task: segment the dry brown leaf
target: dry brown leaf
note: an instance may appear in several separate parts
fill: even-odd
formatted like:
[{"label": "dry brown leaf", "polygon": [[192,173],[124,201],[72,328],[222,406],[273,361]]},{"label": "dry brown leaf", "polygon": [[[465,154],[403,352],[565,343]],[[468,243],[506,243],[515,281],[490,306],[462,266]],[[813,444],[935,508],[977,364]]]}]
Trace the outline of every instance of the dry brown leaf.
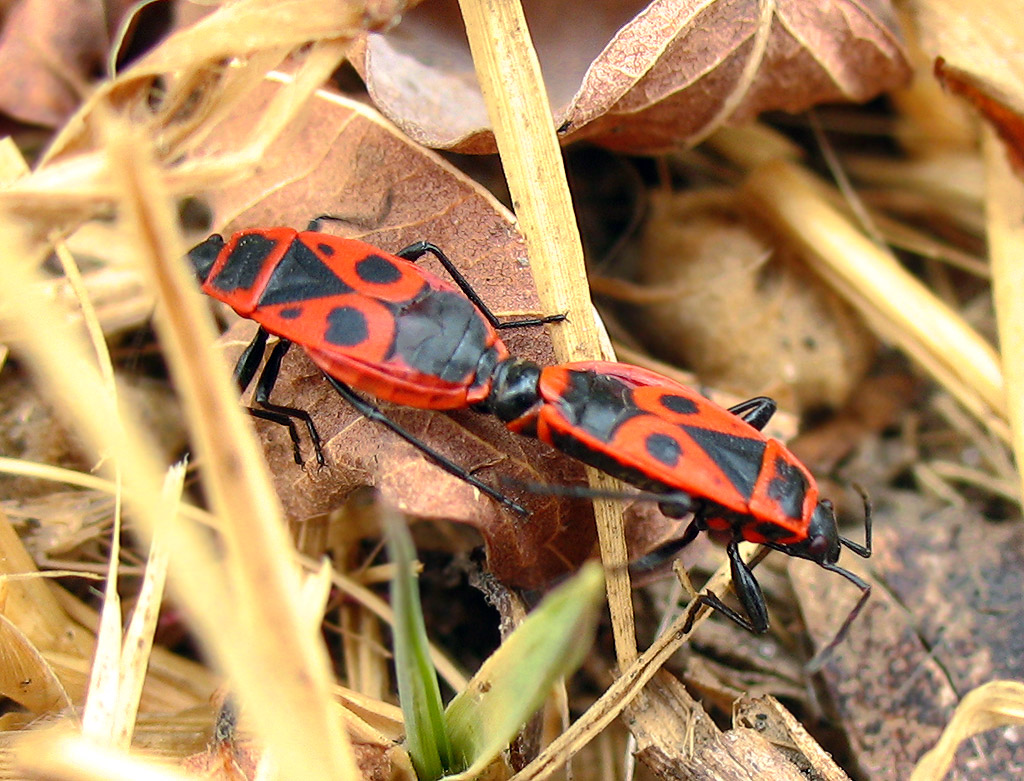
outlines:
[{"label": "dry brown leaf", "polygon": [[[744,122],[767,110],[799,111],[821,102],[863,101],[904,82],[910,74],[891,7],[886,0],[833,0],[823,3],[794,0],[697,3],[692,0],[657,0],[646,6],[616,2],[527,2],[524,6],[544,74],[554,117],[563,137],[589,137],[607,146],[628,151],[655,150],[700,140],[721,124]],[[352,57],[378,107],[411,137],[428,146],[476,154],[496,151],[455,0],[435,0],[408,13],[400,26],[384,35],[372,34]]]},{"label": "dry brown leaf", "polygon": [[135,4],[133,0],[22,0],[13,4],[7,11],[0,34],[0,72],[5,75],[0,81],[0,110],[13,118],[26,123],[54,127],[63,122],[77,106],[87,86],[104,69],[106,57],[120,20],[128,8]]},{"label": "dry brown leaf", "polygon": [[42,653],[28,638],[25,633],[5,616],[0,615],[0,694],[37,715],[55,714],[61,710],[71,707],[72,702],[60,679]]},{"label": "dry brown leaf", "polygon": [[[425,456],[377,424],[364,420],[342,401],[300,350],[289,353],[273,401],[313,411],[329,464],[318,472],[311,462],[304,470],[295,466],[286,432],[271,424],[261,428],[280,497],[291,520],[307,519],[339,507],[358,486],[373,485],[387,501],[414,516],[455,520],[478,527],[485,539],[491,568],[506,582],[533,587],[579,564],[593,549],[594,527],[588,502],[533,495],[501,485],[503,478],[563,485],[582,482],[582,468],[539,442],[512,434],[497,420],[467,410],[446,414],[381,405],[395,421],[483,480],[528,506],[533,514],[527,519],[508,513],[471,486],[439,469]],[[268,152],[259,171],[242,184],[209,194],[218,228],[285,225],[303,227],[311,217],[327,212],[347,219],[324,229],[357,237],[392,251],[424,238],[443,248],[498,315],[535,312],[539,308],[522,242],[505,210],[485,191],[432,154],[412,145],[371,111],[350,102],[321,96]],[[274,88],[269,87],[216,130],[205,145],[204,154],[221,152],[257,121]],[[546,364],[554,361],[550,341],[542,329],[530,328],[507,334],[512,353]],[[240,345],[245,336],[228,338]]]}]

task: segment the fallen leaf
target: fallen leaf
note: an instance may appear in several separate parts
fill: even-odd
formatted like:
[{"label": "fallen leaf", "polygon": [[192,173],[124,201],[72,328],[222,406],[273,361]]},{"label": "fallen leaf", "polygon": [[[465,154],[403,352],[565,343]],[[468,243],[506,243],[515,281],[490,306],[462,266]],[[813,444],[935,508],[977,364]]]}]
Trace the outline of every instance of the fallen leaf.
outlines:
[{"label": "fallen leaf", "polygon": [[[886,0],[833,0],[821,3],[804,0],[695,2],[691,0],[656,0],[645,7],[608,0],[586,3],[561,1],[523,3],[544,75],[556,126],[563,139],[588,137],[603,145],[628,152],[654,151],[700,140],[721,124],[744,122],[767,110],[801,111],[822,102],[863,101],[904,82],[910,75],[891,6]],[[412,138],[428,146],[468,153],[489,153],[496,150],[456,2],[436,0],[409,11],[401,24],[386,34],[370,34],[351,56],[377,106]]]},{"label": "fallen leaf", "polygon": [[21,122],[52,127],[60,125],[77,106],[89,84],[105,70],[106,57],[121,18],[135,3],[129,0],[19,0],[7,9],[0,35],[0,72],[5,76],[0,82],[0,111]]},{"label": "fallen leaf", "polygon": [[1006,145],[1011,161],[1018,176],[1024,176],[1024,81],[1020,78],[1024,66],[1019,19],[1020,7],[1016,0],[992,0],[978,6],[965,0],[915,0],[909,5],[924,52],[935,60],[935,75],[949,91],[965,98],[996,130]]},{"label": "fallen leaf", "polygon": [[841,406],[866,373],[876,345],[849,307],[805,266],[798,250],[760,226],[754,216],[734,194],[708,189],[694,193],[651,194],[649,216],[642,234],[642,251],[637,262],[638,291],[646,295],[637,301],[630,323],[665,360],[691,368],[706,384],[748,396],[763,394],[773,397],[781,407],[799,412]]}]

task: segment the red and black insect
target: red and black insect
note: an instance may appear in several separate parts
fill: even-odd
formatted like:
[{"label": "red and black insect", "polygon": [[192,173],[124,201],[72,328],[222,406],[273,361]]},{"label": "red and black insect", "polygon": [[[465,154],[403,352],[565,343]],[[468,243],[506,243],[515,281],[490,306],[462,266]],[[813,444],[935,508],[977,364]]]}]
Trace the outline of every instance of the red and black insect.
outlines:
[{"label": "red and black insect", "polygon": [[491,394],[485,405],[514,431],[541,439],[562,452],[658,496],[662,510],[672,517],[694,516],[675,550],[689,544],[701,530],[729,532],[728,554],[734,586],[746,616],[727,606],[713,593],[700,598],[751,631],[765,632],[769,625],[764,596],[750,569],[739,554],[738,543],[744,540],[811,561],[850,580],[863,594],[840,633],[857,615],[871,593],[869,583],[838,565],[842,545],[863,558],[871,556],[871,511],[865,496],[865,545],[840,537],[832,503],[819,497],[817,483],[806,467],[779,441],[766,437],[761,430],[775,412],[775,402],[767,397],[756,398],[727,410],[679,383],[645,369],[620,363],[584,362],[541,368],[532,362],[511,359],[498,366]]},{"label": "red and black insect", "polygon": [[[243,387],[251,381],[264,354],[268,332],[281,337],[257,383],[255,415],[288,424],[299,459],[294,419],[304,422],[321,458],[318,437],[308,413],[267,401],[283,355],[292,341],[300,344],[339,392],[363,414],[391,428],[452,472],[522,514],[525,510],[407,433],[350,389],[349,384],[387,400],[415,407],[441,410],[470,407],[497,415],[512,431],[536,437],[571,456],[656,495],[667,515],[693,518],[676,548],[689,544],[703,529],[729,532],[728,555],[737,594],[746,616],[732,609],[711,593],[700,598],[751,631],[766,632],[769,618],[761,588],[739,554],[738,543],[744,539],[813,562],[852,581],[863,593],[843,630],[865,604],[871,589],[863,579],[837,565],[842,546],[865,558],[871,555],[871,509],[865,497],[865,545],[840,537],[832,504],[820,498],[813,475],[783,444],[760,433],[776,409],[774,401],[762,396],[727,410],[661,375],[622,363],[586,362],[543,368],[533,362],[511,357],[496,330],[555,321],[562,316],[499,323],[438,247],[420,241],[393,256],[365,243],[320,233],[316,219],[305,232],[282,228],[241,231],[226,241],[216,234],[192,250],[190,256],[206,292],[262,326],[240,359],[235,373]],[[427,252],[435,255],[455,281],[456,287],[411,262]]]},{"label": "red and black insect", "polygon": [[[237,363],[234,375],[243,389],[252,381],[265,353],[268,333],[281,337],[257,382],[253,415],[287,425],[295,448],[296,461],[301,463],[294,420],[302,421],[310,434],[319,463],[324,463],[319,438],[307,411],[269,403],[269,396],[290,343],[298,343],[343,396],[367,416],[390,427],[454,473],[520,513],[526,511],[404,431],[352,391],[352,386],[388,401],[419,408],[443,410],[469,407],[488,398],[493,370],[510,355],[497,333],[499,329],[537,325],[565,318],[561,316],[499,322],[439,248],[420,241],[392,255],[363,242],[319,232],[320,218],[312,221],[307,231],[281,228],[243,230],[226,239],[215,234],[191,250],[189,256],[205,293],[229,305],[239,314],[260,323],[260,329]],[[413,263],[425,253],[433,254],[452,276],[455,286]]]}]

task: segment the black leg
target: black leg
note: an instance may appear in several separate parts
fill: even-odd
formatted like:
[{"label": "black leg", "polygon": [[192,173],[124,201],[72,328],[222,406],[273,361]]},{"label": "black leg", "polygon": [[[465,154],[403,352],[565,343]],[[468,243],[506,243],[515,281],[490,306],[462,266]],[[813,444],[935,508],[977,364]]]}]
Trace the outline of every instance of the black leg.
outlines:
[{"label": "black leg", "polygon": [[406,260],[415,261],[427,253],[433,254],[449,274],[463,293],[478,309],[481,313],[495,329],[502,329],[542,325],[547,323],[563,321],[567,317],[563,314],[553,315],[545,317],[501,322],[484,303],[470,284],[449,259],[436,245],[425,241],[418,241],[398,251],[396,255]]},{"label": "black leg", "polygon": [[297,465],[302,466],[304,462],[301,455],[300,438],[296,427],[293,420],[286,415],[252,407],[247,407],[246,410],[251,417],[269,421],[286,428],[293,445],[293,457]]},{"label": "black leg", "polygon": [[752,572],[740,555],[737,540],[732,540],[727,547],[734,589],[745,612],[745,616],[727,605],[713,592],[701,593],[696,600],[698,606],[691,609],[689,619],[683,627],[684,633],[689,631],[700,605],[706,605],[722,613],[739,625],[751,632],[765,633],[770,625],[763,593]]},{"label": "black leg", "polygon": [[244,392],[251,382],[264,356],[268,337],[268,334],[261,326],[252,340],[239,357],[233,371],[233,377],[239,388],[240,392]]},{"label": "black leg", "polygon": [[[258,379],[253,402],[260,406],[246,408],[251,416],[278,424],[286,428],[293,446],[293,454],[296,464],[303,465],[300,446],[300,439],[294,420],[300,420],[306,427],[313,445],[318,465],[322,467],[325,463],[319,436],[308,412],[298,409],[269,403],[269,396],[278,377],[283,357],[291,345],[290,341],[282,339],[275,345]],[[239,357],[233,371],[233,376],[240,390],[244,391],[251,383],[265,355],[268,334],[261,326],[250,343]]]},{"label": "black leg", "polygon": [[524,516],[528,516],[529,512],[517,503],[481,481],[413,435],[403,429],[385,415],[375,406],[358,395],[349,387],[335,378],[325,374],[327,379],[340,395],[367,419],[385,426],[411,444],[437,463],[442,469],[472,485],[504,506]]},{"label": "black leg", "polygon": [[655,570],[668,561],[674,558],[697,537],[701,530],[695,518],[690,523],[680,538],[667,543],[648,553],[629,565],[630,574],[642,574]]},{"label": "black leg", "polygon": [[824,569],[841,575],[855,585],[861,590],[861,596],[831,641],[815,655],[805,668],[810,675],[819,671],[838,645],[844,640],[850,627],[870,598],[871,585],[855,574],[834,564],[827,563],[822,565]]},{"label": "black leg", "polygon": [[840,536],[840,543],[859,556],[863,558],[870,558],[872,551],[872,504],[865,490],[859,485],[854,486],[860,493],[864,503],[865,517],[864,521],[865,539],[864,546]]},{"label": "black leg", "polygon": [[[233,371],[233,377],[241,392],[249,386],[264,356],[268,337],[268,334],[261,326],[250,343],[239,357]],[[288,431],[293,447],[293,454],[296,463],[301,466],[303,462],[301,456],[299,436],[293,420],[289,416],[269,410],[247,407],[246,411],[253,417],[269,421],[285,427]],[[271,386],[276,378],[276,371],[271,377]],[[260,384],[265,383],[262,374]]]},{"label": "black leg", "polygon": [[761,396],[746,401],[727,409],[731,413],[740,417],[747,423],[757,429],[762,430],[774,414],[777,408],[776,402],[769,397]]},{"label": "black leg", "polygon": [[280,371],[282,360],[291,345],[290,341],[282,339],[274,347],[257,381],[254,399],[259,408],[250,410],[255,417],[273,421],[288,427],[293,444],[296,463],[303,464],[299,447],[299,440],[294,421],[298,420],[305,425],[311,440],[318,465],[322,467],[325,463],[320,437],[308,412],[301,409],[269,403],[269,397]]}]

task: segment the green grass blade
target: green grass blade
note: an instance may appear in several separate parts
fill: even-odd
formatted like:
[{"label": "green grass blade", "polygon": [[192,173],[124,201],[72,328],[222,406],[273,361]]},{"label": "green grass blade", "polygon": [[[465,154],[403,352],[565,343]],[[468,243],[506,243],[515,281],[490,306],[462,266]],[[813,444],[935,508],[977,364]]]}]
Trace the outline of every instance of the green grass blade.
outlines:
[{"label": "green grass blade", "polygon": [[470,777],[476,774],[504,749],[530,716],[541,704],[556,681],[574,671],[582,661],[592,642],[604,591],[601,566],[596,562],[584,566],[578,574],[547,596],[474,675],[466,690],[458,694],[449,705],[444,717],[458,766],[468,768],[462,775]]},{"label": "green grass blade", "polygon": [[391,586],[391,601],[395,616],[393,629],[396,676],[400,703],[405,723],[407,749],[420,781],[434,781],[452,768],[452,750],[445,728],[442,702],[436,672],[431,661],[416,577],[413,572],[415,552],[407,527],[396,514],[386,513],[385,520],[388,554],[396,570]]}]

